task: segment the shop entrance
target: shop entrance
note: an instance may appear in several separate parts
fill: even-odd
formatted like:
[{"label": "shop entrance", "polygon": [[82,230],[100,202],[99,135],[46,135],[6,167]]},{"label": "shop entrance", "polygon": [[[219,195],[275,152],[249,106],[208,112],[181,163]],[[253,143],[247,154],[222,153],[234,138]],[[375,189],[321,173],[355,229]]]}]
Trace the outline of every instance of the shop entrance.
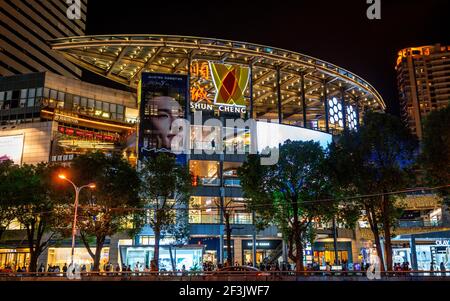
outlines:
[{"label": "shop entrance", "polygon": [[17,270],[18,267],[22,268],[23,267],[28,267],[30,260],[30,256],[29,249],[0,249],[0,269],[2,269],[8,267],[12,269],[13,270]]},{"label": "shop entrance", "polygon": [[[335,263],[335,254],[334,250],[327,250],[325,251],[314,251],[314,262],[320,263],[318,264],[322,266],[327,264],[325,263],[328,263],[332,265]],[[349,256],[348,251],[338,251],[338,256],[341,263],[345,261],[346,262],[348,262]]]}]

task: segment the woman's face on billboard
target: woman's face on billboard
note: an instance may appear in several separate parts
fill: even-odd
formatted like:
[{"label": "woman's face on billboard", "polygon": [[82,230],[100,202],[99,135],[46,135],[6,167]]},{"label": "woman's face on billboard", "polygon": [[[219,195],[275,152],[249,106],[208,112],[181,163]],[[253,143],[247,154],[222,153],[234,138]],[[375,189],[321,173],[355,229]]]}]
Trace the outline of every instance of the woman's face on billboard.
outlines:
[{"label": "woman's face on billboard", "polygon": [[155,133],[158,135],[159,145],[162,148],[171,149],[171,141],[175,134],[171,128],[173,121],[179,118],[179,109],[180,107],[177,101],[175,101],[172,97],[166,96],[157,96],[150,100],[151,104],[156,106],[157,110],[157,115],[151,115],[150,120]]}]

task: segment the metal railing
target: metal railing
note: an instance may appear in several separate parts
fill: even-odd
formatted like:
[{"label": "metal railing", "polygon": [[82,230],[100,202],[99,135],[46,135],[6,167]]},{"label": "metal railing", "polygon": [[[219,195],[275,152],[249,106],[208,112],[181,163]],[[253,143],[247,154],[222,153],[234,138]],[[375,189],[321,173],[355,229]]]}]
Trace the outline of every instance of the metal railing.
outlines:
[{"label": "metal railing", "polygon": [[[120,278],[124,280],[132,279],[165,280],[184,278],[184,280],[197,280],[220,279],[229,278],[233,279],[237,277],[243,280],[247,279],[270,280],[280,281],[301,278],[305,279],[310,278],[317,280],[335,278],[342,278],[350,280],[365,280],[367,276],[365,271],[262,271],[161,271],[157,272],[131,271],[120,271],[108,272],[103,271],[99,272],[80,272],[79,275],[82,279],[96,278],[107,279],[114,277]],[[450,272],[444,271],[389,271],[385,272],[380,272],[381,279],[388,280],[429,279],[450,281]],[[37,278],[37,277],[58,279],[69,278],[67,273],[63,272],[0,272],[0,281],[5,278],[12,279]]]}]

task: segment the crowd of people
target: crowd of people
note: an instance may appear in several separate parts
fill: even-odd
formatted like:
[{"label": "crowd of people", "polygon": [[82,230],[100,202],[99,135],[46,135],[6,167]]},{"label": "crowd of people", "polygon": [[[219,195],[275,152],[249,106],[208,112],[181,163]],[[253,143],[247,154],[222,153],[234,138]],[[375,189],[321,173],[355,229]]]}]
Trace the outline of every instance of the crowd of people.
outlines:
[{"label": "crowd of people", "polygon": [[[157,270],[156,268],[139,262],[136,262],[133,266],[124,264],[121,265],[108,262],[100,267],[100,274],[117,275],[124,273],[132,275],[140,275]],[[338,266],[340,271],[365,271],[370,267],[370,263],[357,263],[351,264],[344,260],[335,264],[328,262],[321,266],[318,262],[310,263],[305,266],[305,271],[330,271],[334,269]],[[267,261],[256,264],[256,267],[261,271],[275,272],[280,271],[296,271],[295,264],[284,262],[267,263]],[[48,265],[46,269],[42,263],[38,269],[38,273],[47,273],[53,275],[63,275],[68,272],[69,266],[66,262],[64,265]],[[15,273],[17,274],[29,272],[26,266],[19,266],[15,267],[10,265],[6,265],[0,269],[0,273],[5,274]],[[214,263],[211,261],[205,261],[202,265],[202,270],[208,272],[219,270],[228,266],[226,262],[223,265]],[[406,261],[402,263],[396,262],[393,267],[393,271],[411,271],[410,263]],[[437,271],[446,272],[445,264],[442,261],[437,268],[432,262],[430,271]],[[88,267],[85,263],[77,267],[81,273],[85,273],[94,269],[93,264]],[[177,270],[179,272],[188,272],[184,264],[181,269]],[[247,262],[243,264],[249,267],[253,266],[253,262]],[[235,262],[233,266],[240,266],[239,262]]]}]

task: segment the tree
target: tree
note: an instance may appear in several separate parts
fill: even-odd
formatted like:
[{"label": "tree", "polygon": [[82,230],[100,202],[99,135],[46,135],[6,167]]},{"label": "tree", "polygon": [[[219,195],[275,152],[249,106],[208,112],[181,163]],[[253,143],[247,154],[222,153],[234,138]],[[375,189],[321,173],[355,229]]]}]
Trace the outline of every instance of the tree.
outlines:
[{"label": "tree", "polygon": [[389,192],[396,191],[407,188],[413,181],[413,167],[417,145],[417,141],[399,119],[389,114],[367,112],[364,118],[364,122],[357,132],[344,132],[330,148],[330,162],[333,181],[342,187],[343,191],[349,196],[376,194],[372,197],[365,197],[358,200],[359,207],[363,210],[372,230],[376,244],[378,254],[382,254],[380,239],[382,233],[385,243],[386,267],[392,269],[391,231],[402,210],[397,197],[388,195]]},{"label": "tree", "polygon": [[188,206],[191,189],[191,176],[187,167],[183,165],[178,164],[173,156],[165,153],[159,153],[143,160],[142,167],[139,172],[142,180],[142,185],[141,194],[144,200],[146,208],[150,211],[147,221],[153,230],[155,237],[154,251],[152,263],[152,270],[159,270],[159,253],[160,241],[163,236],[173,230],[173,226],[178,223],[183,224],[188,222],[177,216],[177,209],[185,210]]},{"label": "tree", "polygon": [[34,272],[37,270],[37,263],[39,256],[48,248],[50,240],[58,238],[58,229],[62,223],[62,221],[56,211],[59,199],[57,191],[55,189],[53,176],[58,166],[50,165],[45,163],[41,163],[37,165],[3,165],[2,169],[1,194],[0,192],[1,203],[8,208],[13,211],[15,219],[25,227],[28,245],[30,252],[30,260],[29,271]]},{"label": "tree", "polygon": [[[422,152],[420,157],[420,161],[426,175],[426,181],[430,186],[450,185],[450,105],[440,110],[433,111],[425,118],[422,142]],[[448,196],[449,190],[442,190],[444,196]]]},{"label": "tree", "polygon": [[295,262],[297,271],[302,271],[304,267],[303,260],[303,252],[305,243],[313,240],[315,234],[313,224],[317,219],[328,220],[334,215],[334,203],[318,201],[327,197],[329,189],[325,172],[325,153],[319,143],[313,142],[293,141],[287,140],[280,148],[280,159],[276,165],[260,165],[260,155],[250,155],[245,163],[239,168],[238,172],[245,198],[248,200],[249,208],[257,213],[258,219],[257,224],[260,229],[271,223],[275,224],[282,232],[288,246],[288,257]]},{"label": "tree", "polygon": [[[5,202],[2,197],[0,200],[0,242],[2,237],[2,236],[5,231],[13,220],[15,216],[13,208],[9,202]],[[0,195],[5,195],[9,188],[5,186],[7,182],[6,180],[13,166],[13,161],[7,160],[0,162]]]},{"label": "tree", "polygon": [[[77,226],[80,232],[80,236],[82,241],[93,261],[93,270],[98,272],[99,268],[101,251],[107,237],[124,230],[128,230],[129,232],[138,231],[134,224],[130,225],[134,218],[135,211],[143,207],[139,198],[140,180],[136,171],[131,165],[118,154],[110,155],[106,155],[100,152],[94,152],[81,155],[76,157],[72,162],[70,170],[71,177],[77,185],[84,185],[95,182],[96,188],[92,190],[85,190],[80,193],[80,202]],[[66,215],[67,220],[67,224],[72,225],[73,209],[71,206]],[[90,247],[93,240],[95,244],[95,251]],[[70,191],[73,191],[70,186]]]},{"label": "tree", "polygon": [[219,201],[214,202],[217,208],[221,214],[222,215],[225,228],[226,241],[227,259],[227,266],[232,266],[233,264],[232,260],[231,239],[232,230],[231,225],[231,218],[236,208],[233,206],[237,206],[236,205],[231,198],[227,200]]}]

